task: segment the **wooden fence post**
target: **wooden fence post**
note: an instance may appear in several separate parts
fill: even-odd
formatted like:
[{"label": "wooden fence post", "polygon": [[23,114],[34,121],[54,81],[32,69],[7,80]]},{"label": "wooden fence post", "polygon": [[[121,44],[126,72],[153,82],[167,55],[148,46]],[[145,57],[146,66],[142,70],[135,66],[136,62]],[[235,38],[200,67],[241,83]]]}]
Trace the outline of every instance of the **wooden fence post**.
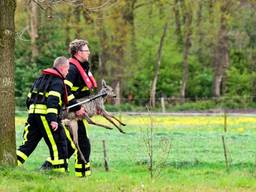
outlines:
[{"label": "wooden fence post", "polygon": [[165,108],[165,104],[164,97],[161,97],[161,104],[162,112],[165,113],[166,112]]},{"label": "wooden fence post", "polygon": [[[229,168],[227,153],[227,149],[225,141],[225,137],[226,136],[222,135],[222,140],[224,153],[225,161],[226,169],[228,172]],[[224,112],[224,134],[228,133],[227,132],[227,115],[225,110]]]},{"label": "wooden fence post", "polygon": [[102,140],[103,144],[103,149],[104,161],[104,165],[105,171],[109,171],[108,161],[107,160],[107,156],[106,145],[105,140]]}]

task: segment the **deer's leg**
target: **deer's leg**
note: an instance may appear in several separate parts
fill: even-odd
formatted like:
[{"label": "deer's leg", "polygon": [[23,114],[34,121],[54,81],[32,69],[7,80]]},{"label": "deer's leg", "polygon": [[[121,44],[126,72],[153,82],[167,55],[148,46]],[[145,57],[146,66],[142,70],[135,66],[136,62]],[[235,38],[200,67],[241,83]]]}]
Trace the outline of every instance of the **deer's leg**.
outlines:
[{"label": "deer's leg", "polygon": [[70,120],[68,124],[68,127],[71,134],[73,138],[74,141],[76,138],[76,142],[78,137],[77,133],[78,127],[77,120]]},{"label": "deer's leg", "polygon": [[108,113],[105,112],[107,111],[102,110],[102,113],[103,117],[113,124],[121,133],[125,133],[120,127],[115,124],[115,123],[110,117]]},{"label": "deer's leg", "polygon": [[102,110],[102,114],[103,113],[107,114],[105,115],[108,116],[114,119],[119,123],[124,126],[126,126],[126,124],[122,122],[117,118],[108,112],[104,110]]},{"label": "deer's leg", "polygon": [[127,125],[119,120],[119,119],[112,115],[108,113],[110,116],[111,117],[121,124],[121,125],[125,126]]},{"label": "deer's leg", "polygon": [[81,150],[79,146],[78,142],[76,143],[75,144],[77,149],[81,157],[81,159],[85,162],[83,163],[87,163],[87,162],[84,157],[82,152],[81,151]]},{"label": "deer's leg", "polygon": [[80,149],[78,142],[78,124],[77,120],[71,120],[69,123],[69,129],[73,137],[73,141],[81,157],[81,158],[84,162],[85,164],[86,162],[86,161],[83,155],[83,154]]},{"label": "deer's leg", "polygon": [[87,121],[88,123],[94,125],[103,127],[107,129],[114,129],[106,125],[100,124],[95,122],[87,115],[84,116],[84,117]]}]

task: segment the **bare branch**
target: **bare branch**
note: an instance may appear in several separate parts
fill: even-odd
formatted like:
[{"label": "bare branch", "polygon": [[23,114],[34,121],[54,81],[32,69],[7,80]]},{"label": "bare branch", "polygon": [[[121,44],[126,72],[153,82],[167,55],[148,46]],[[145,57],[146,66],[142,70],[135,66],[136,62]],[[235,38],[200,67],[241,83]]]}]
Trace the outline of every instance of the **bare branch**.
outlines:
[{"label": "bare branch", "polygon": [[29,26],[27,26],[20,31],[21,32],[16,32],[15,36],[15,40],[16,39],[24,41],[31,41],[29,39],[25,39],[23,38],[24,34],[27,30],[28,33],[29,31],[28,32]]},{"label": "bare branch", "polygon": [[31,1],[32,1],[38,5],[40,9],[41,8],[43,10],[45,10],[45,8],[39,3],[35,0],[30,0],[29,3],[30,5]]},{"label": "bare branch", "polygon": [[116,2],[113,2],[107,6],[106,5],[104,6],[99,6],[98,10],[97,8],[96,10],[97,6],[95,9],[91,8],[86,8],[88,11],[93,12],[98,12],[103,10],[110,9],[110,8],[118,6],[119,2],[116,0],[114,1]]},{"label": "bare branch", "polygon": [[[106,0],[102,5],[95,7],[88,7],[87,9],[91,11],[95,11],[101,9],[105,7],[110,3],[111,3],[112,0]],[[114,3],[116,3],[115,1]]]},{"label": "bare branch", "polygon": [[15,39],[21,40],[24,41],[30,41],[30,39],[27,39],[23,38],[25,32],[27,31],[28,33],[29,26],[25,26],[27,27],[23,27],[25,28],[23,29],[19,32],[16,32],[15,35]]}]

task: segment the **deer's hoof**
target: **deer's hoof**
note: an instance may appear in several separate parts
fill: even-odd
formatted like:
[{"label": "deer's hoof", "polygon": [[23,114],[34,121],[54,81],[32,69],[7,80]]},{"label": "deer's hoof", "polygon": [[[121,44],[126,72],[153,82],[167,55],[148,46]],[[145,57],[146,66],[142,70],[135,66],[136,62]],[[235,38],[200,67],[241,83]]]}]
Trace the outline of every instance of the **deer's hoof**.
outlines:
[{"label": "deer's hoof", "polygon": [[127,133],[122,130],[119,130],[121,133],[125,134]]}]

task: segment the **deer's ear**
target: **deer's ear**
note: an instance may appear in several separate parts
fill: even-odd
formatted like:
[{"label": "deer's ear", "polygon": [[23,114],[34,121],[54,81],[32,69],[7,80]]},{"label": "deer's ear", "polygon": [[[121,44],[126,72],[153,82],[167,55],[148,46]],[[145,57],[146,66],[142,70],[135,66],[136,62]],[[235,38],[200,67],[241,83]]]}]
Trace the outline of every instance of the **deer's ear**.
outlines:
[{"label": "deer's ear", "polygon": [[102,79],[102,87],[106,87],[106,83],[104,79]]}]

